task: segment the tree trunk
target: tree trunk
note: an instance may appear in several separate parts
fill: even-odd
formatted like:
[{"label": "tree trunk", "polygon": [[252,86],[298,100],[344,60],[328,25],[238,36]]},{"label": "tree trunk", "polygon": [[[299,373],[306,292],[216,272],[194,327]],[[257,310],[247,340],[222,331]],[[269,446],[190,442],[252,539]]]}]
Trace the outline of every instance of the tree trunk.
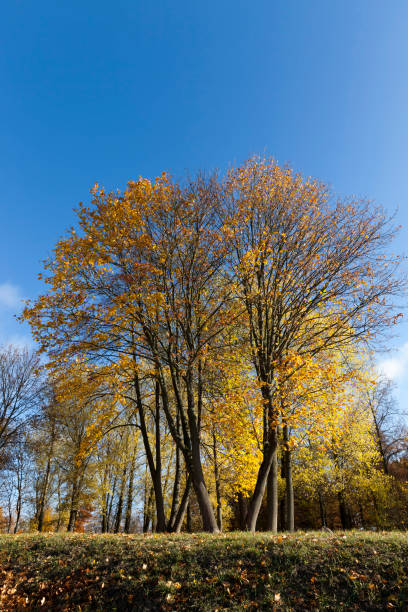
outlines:
[{"label": "tree trunk", "polygon": [[123,503],[124,493],[126,481],[126,473],[127,469],[125,465],[123,470],[119,495],[117,509],[114,526],[114,533],[119,533],[120,529],[121,521],[122,517]]},{"label": "tree trunk", "polygon": [[38,531],[41,532],[43,531],[43,527],[45,507],[46,497],[48,488],[49,476],[50,475],[51,459],[49,455],[47,462],[46,472],[42,489],[41,494],[39,505],[38,524]]},{"label": "tree trunk", "polygon": [[[106,533],[107,531],[107,513],[106,504],[102,511],[101,528],[101,533]],[[105,501],[106,501],[107,504],[107,498]]]},{"label": "tree trunk", "polygon": [[245,524],[247,510],[244,498],[242,492],[238,492],[238,501],[239,523],[239,529],[244,530],[246,525]]},{"label": "tree trunk", "polygon": [[214,513],[213,508],[205,482],[200,453],[200,438],[197,424],[197,420],[194,413],[194,397],[192,391],[191,379],[186,381],[187,393],[189,430],[191,435],[191,459],[189,471],[192,477],[193,486],[199,506],[202,519],[203,530],[213,533],[219,533],[219,528]]},{"label": "tree trunk", "polygon": [[82,488],[85,470],[84,466],[82,466],[82,470],[79,475],[77,475],[73,483],[72,490],[71,502],[70,515],[68,524],[67,531],[74,531],[75,527],[76,519],[78,514],[78,510],[80,495]]},{"label": "tree trunk", "polygon": [[373,502],[374,510],[375,517],[376,527],[379,528],[381,527],[382,521],[380,517],[380,511],[376,496],[374,492],[375,491],[371,491],[371,498]]},{"label": "tree trunk", "polygon": [[264,455],[258,474],[254,492],[251,498],[248,509],[246,519],[246,525],[247,529],[254,532],[256,528],[256,524],[264,495],[269,472],[276,456],[278,441],[276,426],[271,431],[269,437],[269,443],[264,448]]},{"label": "tree trunk", "polygon": [[285,493],[286,525],[286,529],[290,532],[294,532],[294,497],[292,471],[292,460],[291,451],[289,445],[289,431],[286,424],[283,429],[285,465],[285,480],[286,484]]},{"label": "tree trunk", "polygon": [[[177,510],[179,503],[180,490],[181,480],[181,455],[179,446],[176,443],[175,475],[174,479],[172,501],[171,510],[169,519],[168,524],[168,531],[176,531],[175,526]],[[178,435],[180,435],[180,419],[179,412],[177,409],[176,423],[176,427]]]},{"label": "tree trunk", "polygon": [[382,437],[378,421],[377,413],[372,401],[368,401],[373,418],[376,431],[377,440],[377,444],[378,448],[381,458],[383,470],[386,475],[389,475],[389,471],[388,462],[384,450]]},{"label": "tree trunk", "polygon": [[[279,527],[281,531],[285,531],[287,527],[287,522],[285,498],[284,496],[279,503],[279,510],[278,514],[279,522]],[[281,479],[286,483],[285,453],[282,451],[281,458]]]},{"label": "tree trunk", "polygon": [[182,401],[178,378],[170,364],[172,383],[180,416],[183,435],[183,442],[178,434],[175,425],[169,406],[166,387],[162,376],[160,377],[163,402],[163,406],[173,439],[179,445],[184,457],[192,482],[199,506],[204,531],[215,533],[219,531],[212,504],[206,486],[202,466],[200,452],[200,436],[201,386],[200,379],[198,385],[197,418],[195,414],[193,381],[191,368],[184,378],[187,397],[187,415]]},{"label": "tree trunk", "polygon": [[319,501],[320,519],[321,517],[322,528],[327,526],[327,518],[325,505],[323,496],[320,490],[319,489],[318,496]]},{"label": "tree trunk", "polygon": [[69,520],[67,528],[67,532],[70,532],[74,531],[75,527],[76,520],[77,514],[77,509],[72,508],[71,507],[70,512]]},{"label": "tree trunk", "polygon": [[18,530],[19,520],[20,522],[21,510],[21,491],[19,491],[18,494],[16,505],[16,517],[14,529],[14,534],[16,534]]},{"label": "tree trunk", "polygon": [[365,524],[365,520],[363,506],[361,500],[359,500],[360,519],[360,525],[364,530]]},{"label": "tree trunk", "polygon": [[109,495],[107,497],[109,501],[107,501],[107,532],[111,532],[112,530],[112,516],[113,504],[116,492],[117,480],[117,474],[115,474],[112,485],[111,492],[107,494]]},{"label": "tree trunk", "polygon": [[267,480],[267,521],[266,525],[267,531],[277,532],[278,518],[278,471],[277,450],[276,446],[272,456],[272,461]]},{"label": "tree trunk", "polygon": [[155,429],[156,437],[155,435],[156,442],[155,446],[156,454],[156,466],[154,478],[155,497],[156,505],[156,532],[166,532],[166,520],[164,508],[164,504],[162,484],[162,477],[161,444],[160,421],[160,385],[158,380],[156,380],[155,387]]},{"label": "tree trunk", "polygon": [[58,517],[57,522],[56,529],[57,533],[61,528],[63,511],[62,513],[62,506],[61,485],[61,479],[59,474],[58,476],[57,484],[58,510]]},{"label": "tree trunk", "polygon": [[77,505],[76,507],[77,499],[77,482],[75,481],[72,486],[71,500],[70,509],[69,522],[68,520],[67,532],[71,532],[74,531],[77,514]]},{"label": "tree trunk", "polygon": [[107,511],[109,500],[109,492],[107,492],[108,486],[108,465],[106,464],[104,469],[103,478],[102,490],[101,495],[101,533],[107,533]]},{"label": "tree trunk", "polygon": [[156,528],[158,532],[166,532],[166,522],[164,508],[164,503],[161,478],[161,456],[160,423],[160,389],[158,381],[155,386],[156,404],[155,416],[156,442],[156,465],[153,456],[146,423],[144,406],[142,400],[140,385],[138,375],[134,374],[134,385],[136,393],[136,397],[143,443],[145,449],[147,460],[155,495],[156,513]]},{"label": "tree trunk", "polygon": [[51,460],[53,456],[54,447],[56,436],[56,421],[54,417],[52,421],[52,426],[50,434],[50,441],[48,454],[47,459],[47,464],[45,476],[43,485],[41,493],[39,509],[38,518],[38,531],[41,532],[43,531],[43,527],[45,507],[46,500],[48,489],[51,470]]},{"label": "tree trunk", "polygon": [[190,501],[189,499],[187,506],[187,512],[186,525],[186,529],[188,533],[192,533],[192,529],[191,510],[191,506]]},{"label": "tree trunk", "polygon": [[214,470],[214,474],[216,493],[217,506],[216,510],[217,514],[217,522],[219,530],[222,531],[222,516],[221,493],[220,479],[219,472],[218,461],[216,443],[216,436],[213,430],[213,450]]},{"label": "tree trunk", "polygon": [[340,516],[343,530],[344,529],[350,529],[351,527],[351,518],[348,509],[341,492],[338,493]]},{"label": "tree trunk", "polygon": [[175,519],[173,529],[174,533],[180,533],[181,531],[186,511],[189,504],[189,499],[191,488],[191,477],[188,475],[185,488]]},{"label": "tree trunk", "polygon": [[130,531],[131,517],[132,513],[133,497],[134,479],[136,464],[136,456],[137,446],[135,446],[132,458],[129,477],[128,486],[127,502],[126,509],[124,529],[124,532],[128,534]]},{"label": "tree trunk", "polygon": [[205,483],[204,476],[202,470],[201,461],[199,462],[196,455],[197,449],[193,450],[193,486],[199,506],[203,525],[203,530],[213,533],[218,533],[219,529],[214,515],[213,508]]},{"label": "tree trunk", "polygon": [[152,487],[151,486],[148,497],[147,499],[145,496],[144,522],[143,520],[143,533],[147,533],[152,516],[152,508],[153,502],[154,488]]},{"label": "tree trunk", "polygon": [[8,513],[7,534],[8,533],[10,533],[11,529],[12,519],[12,515],[11,504],[9,501],[8,508],[9,508]]},{"label": "tree trunk", "polygon": [[17,459],[16,469],[17,483],[17,489],[16,512],[16,517],[14,529],[14,533],[17,534],[21,514],[22,498],[23,481],[24,473],[24,458],[23,453],[20,447]]}]

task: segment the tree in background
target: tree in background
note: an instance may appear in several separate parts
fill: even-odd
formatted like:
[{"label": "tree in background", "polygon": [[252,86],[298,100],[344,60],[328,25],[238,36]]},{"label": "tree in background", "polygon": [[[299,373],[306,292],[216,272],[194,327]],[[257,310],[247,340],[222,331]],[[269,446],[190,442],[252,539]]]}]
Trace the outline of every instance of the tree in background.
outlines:
[{"label": "tree in background", "polygon": [[39,404],[42,381],[36,374],[39,366],[39,359],[36,352],[9,346],[0,348],[0,462],[4,465],[11,450],[25,424],[34,417]]}]

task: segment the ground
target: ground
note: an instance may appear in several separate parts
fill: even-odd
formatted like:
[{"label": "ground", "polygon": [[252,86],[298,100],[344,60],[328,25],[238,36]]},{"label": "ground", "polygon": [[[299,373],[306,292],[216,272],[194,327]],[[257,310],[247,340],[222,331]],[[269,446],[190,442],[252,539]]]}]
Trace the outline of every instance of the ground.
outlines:
[{"label": "ground", "polygon": [[235,533],[213,536],[205,534],[159,535],[85,535],[25,534],[0,536],[0,608],[3,612],[19,610],[110,610],[188,610],[205,612],[227,610],[348,610],[408,610],[408,534],[401,533],[336,532],[332,534],[315,532],[297,534],[259,534]]}]

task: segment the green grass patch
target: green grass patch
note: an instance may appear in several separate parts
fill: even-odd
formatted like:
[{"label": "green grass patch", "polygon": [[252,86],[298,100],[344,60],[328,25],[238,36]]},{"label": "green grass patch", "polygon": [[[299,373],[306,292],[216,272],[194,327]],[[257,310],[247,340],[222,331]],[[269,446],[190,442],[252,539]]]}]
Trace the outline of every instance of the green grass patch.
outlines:
[{"label": "green grass patch", "polygon": [[355,532],[330,534],[313,532],[275,535],[264,533],[255,536],[243,533],[214,536],[203,534],[133,536],[111,535],[0,535],[0,607],[1,611],[16,610],[160,610],[164,611],[183,610],[208,612],[226,610],[246,611],[261,610],[408,610],[408,535],[401,533],[369,533]]}]

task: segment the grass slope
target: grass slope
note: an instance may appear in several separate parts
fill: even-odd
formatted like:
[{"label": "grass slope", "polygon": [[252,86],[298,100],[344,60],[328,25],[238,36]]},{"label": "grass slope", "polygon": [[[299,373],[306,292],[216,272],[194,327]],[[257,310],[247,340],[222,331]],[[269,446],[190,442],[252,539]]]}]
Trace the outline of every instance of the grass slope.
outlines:
[{"label": "grass slope", "polygon": [[218,536],[201,534],[172,536],[62,535],[34,535],[0,536],[0,609],[5,612],[10,610],[164,610],[220,611],[225,610],[408,610],[408,535],[399,533],[384,533],[378,534],[352,532],[348,533],[299,533],[292,535],[251,534],[236,533]]}]

